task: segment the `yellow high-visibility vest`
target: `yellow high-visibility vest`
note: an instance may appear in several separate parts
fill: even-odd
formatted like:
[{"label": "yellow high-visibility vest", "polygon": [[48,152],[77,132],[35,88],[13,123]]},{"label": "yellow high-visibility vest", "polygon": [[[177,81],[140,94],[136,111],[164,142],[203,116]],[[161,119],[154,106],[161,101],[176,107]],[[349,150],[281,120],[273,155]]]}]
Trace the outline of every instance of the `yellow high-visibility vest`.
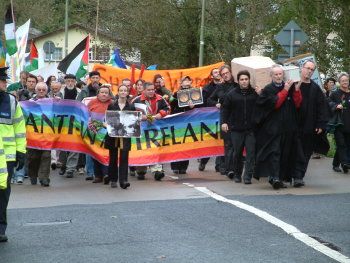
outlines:
[{"label": "yellow high-visibility vest", "polygon": [[7,164],[5,156],[5,152],[3,146],[2,138],[0,135],[0,190],[6,189],[7,187],[7,181],[8,175],[7,168]]},{"label": "yellow high-visibility vest", "polygon": [[16,161],[16,151],[24,153],[26,152],[26,131],[25,122],[21,108],[15,97],[10,94],[6,93],[2,94],[3,98],[0,105],[0,137],[2,137],[3,147],[4,148],[6,161]]}]

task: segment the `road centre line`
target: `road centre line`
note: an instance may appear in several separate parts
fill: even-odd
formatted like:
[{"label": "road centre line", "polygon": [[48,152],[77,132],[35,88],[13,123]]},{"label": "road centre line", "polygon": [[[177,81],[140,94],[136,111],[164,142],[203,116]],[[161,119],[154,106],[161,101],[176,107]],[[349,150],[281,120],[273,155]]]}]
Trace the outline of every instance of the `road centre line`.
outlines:
[{"label": "road centre line", "polygon": [[294,226],[287,223],[277,218],[262,210],[256,208],[252,206],[236,200],[231,200],[224,197],[213,192],[205,187],[195,187],[194,185],[186,183],[182,183],[185,185],[193,188],[200,192],[205,194],[218,201],[230,204],[236,206],[236,207],[251,213],[280,228],[288,234],[312,248],[333,259],[338,262],[345,263],[350,263],[350,258],[326,246],[315,239],[302,232]]}]

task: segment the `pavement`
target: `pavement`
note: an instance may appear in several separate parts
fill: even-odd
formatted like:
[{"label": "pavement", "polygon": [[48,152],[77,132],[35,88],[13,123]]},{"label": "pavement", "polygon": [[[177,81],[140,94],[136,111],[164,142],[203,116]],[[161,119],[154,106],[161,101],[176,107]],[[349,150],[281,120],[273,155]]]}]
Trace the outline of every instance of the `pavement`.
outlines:
[{"label": "pavement", "polygon": [[[131,187],[125,190],[100,184],[93,184],[80,176],[70,179],[58,175],[57,171],[53,172],[51,187],[31,186],[27,179],[23,185],[13,185],[9,209],[8,243],[0,244],[0,262],[184,262],[350,262],[350,174],[334,173],[331,168],[331,160],[326,158],[311,160],[304,189],[290,187],[276,191],[264,179],[259,181],[254,180],[252,185],[238,184],[215,172],[212,160],[204,172],[198,172],[198,160],[192,160],[187,175],[180,177],[171,173],[169,165],[165,165],[166,176],[162,182],[156,182],[148,173],[144,182],[130,176]],[[325,255],[324,250],[307,245],[271,221],[262,219],[259,215],[240,208],[242,204],[258,209],[280,220],[288,226],[292,226],[338,253],[339,258]],[[212,193],[233,202],[232,204],[218,201],[204,193],[201,189],[206,189]]]}]

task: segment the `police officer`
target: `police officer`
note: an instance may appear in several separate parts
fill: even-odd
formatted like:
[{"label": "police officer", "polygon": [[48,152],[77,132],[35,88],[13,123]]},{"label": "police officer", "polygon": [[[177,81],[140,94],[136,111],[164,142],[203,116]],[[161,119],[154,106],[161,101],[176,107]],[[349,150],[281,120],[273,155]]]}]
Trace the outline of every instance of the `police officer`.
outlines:
[{"label": "police officer", "polygon": [[[25,123],[20,105],[16,102],[16,97],[6,92],[7,81],[8,77],[6,71],[9,68],[5,67],[6,68],[0,68],[0,138],[2,139],[3,147],[3,151],[5,155],[8,177],[7,175],[6,185],[0,182],[0,242],[6,242],[7,240],[5,233],[7,225],[7,216],[6,212],[9,200],[11,190],[10,185],[10,180],[16,167],[18,171],[23,168],[24,164],[26,148],[26,132]],[[4,175],[1,175],[1,170],[4,166],[0,158],[0,178],[4,178]],[[1,154],[1,145],[0,147],[0,156]]]}]

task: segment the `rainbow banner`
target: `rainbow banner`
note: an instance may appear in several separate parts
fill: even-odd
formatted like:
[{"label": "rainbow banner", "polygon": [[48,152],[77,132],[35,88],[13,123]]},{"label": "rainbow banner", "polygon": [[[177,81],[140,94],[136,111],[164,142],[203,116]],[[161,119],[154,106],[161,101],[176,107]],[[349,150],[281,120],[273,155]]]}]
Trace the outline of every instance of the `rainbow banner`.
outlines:
[{"label": "rainbow banner", "polygon": [[[198,108],[184,113],[172,115],[152,123],[142,122],[142,134],[141,138],[132,138],[132,147],[129,158],[129,165],[139,166],[176,161],[224,155],[223,142],[220,135],[219,111],[215,108]],[[88,125],[89,119],[102,120],[104,116],[100,114],[90,114],[86,106],[79,101],[65,100],[44,99],[36,101],[26,101],[20,102],[26,122],[27,132],[27,142],[28,148],[45,149],[50,149],[80,152],[88,154],[102,163],[108,164],[108,150],[104,149],[104,138],[107,132],[104,128],[99,130],[96,134],[88,129]]]}]

